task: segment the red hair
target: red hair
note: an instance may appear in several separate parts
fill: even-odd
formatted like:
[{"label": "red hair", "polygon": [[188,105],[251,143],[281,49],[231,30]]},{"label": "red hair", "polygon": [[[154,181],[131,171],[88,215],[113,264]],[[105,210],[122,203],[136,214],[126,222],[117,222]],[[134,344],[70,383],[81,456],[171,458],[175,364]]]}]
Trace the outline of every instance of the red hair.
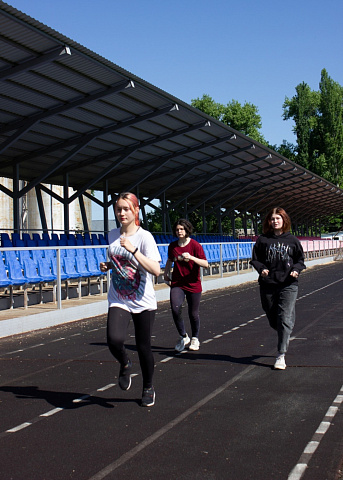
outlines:
[{"label": "red hair", "polygon": [[119,194],[118,199],[116,203],[117,203],[119,199],[123,199],[124,200],[129,204],[130,208],[130,209],[135,216],[135,223],[138,227],[140,225],[139,216],[139,202],[137,196],[130,192],[124,192]]},{"label": "red hair", "polygon": [[274,230],[271,223],[271,219],[272,215],[279,215],[281,216],[283,220],[283,224],[282,229],[283,233],[289,232],[291,228],[291,221],[289,216],[283,208],[279,207],[275,207],[268,213],[263,223],[263,232],[264,234],[268,233],[272,233]]}]

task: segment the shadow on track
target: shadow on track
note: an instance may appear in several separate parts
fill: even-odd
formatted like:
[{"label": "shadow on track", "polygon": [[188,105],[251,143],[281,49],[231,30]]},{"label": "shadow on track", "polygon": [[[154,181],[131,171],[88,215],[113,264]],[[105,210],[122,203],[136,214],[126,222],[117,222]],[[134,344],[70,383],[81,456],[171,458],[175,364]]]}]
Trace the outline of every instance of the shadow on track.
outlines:
[{"label": "shadow on track", "polygon": [[141,400],[137,399],[109,398],[105,399],[91,394],[86,394],[71,392],[59,392],[39,389],[37,386],[25,386],[21,387],[17,386],[0,386],[0,391],[13,393],[18,399],[40,399],[44,400],[56,408],[69,409],[70,410],[92,405],[97,405],[106,408],[114,408],[113,403],[128,403],[128,402],[140,404]]}]

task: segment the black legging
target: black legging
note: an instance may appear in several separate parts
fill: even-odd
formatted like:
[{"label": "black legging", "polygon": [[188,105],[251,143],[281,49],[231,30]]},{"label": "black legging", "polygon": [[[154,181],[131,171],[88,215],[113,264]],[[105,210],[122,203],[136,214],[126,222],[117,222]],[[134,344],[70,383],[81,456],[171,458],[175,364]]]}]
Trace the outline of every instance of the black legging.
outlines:
[{"label": "black legging", "polygon": [[149,388],[153,386],[152,382],[154,370],[154,359],[151,347],[151,336],[155,315],[155,311],[150,311],[146,310],[139,313],[130,313],[118,307],[112,307],[108,309],[107,330],[107,340],[110,352],[118,361],[122,365],[126,365],[129,359],[124,344],[126,339],[127,331],[131,315],[134,324],[136,344],[143,378],[143,388]]},{"label": "black legging", "polygon": [[201,292],[193,293],[182,289],[178,287],[172,287],[170,293],[170,300],[172,312],[173,319],[179,334],[179,335],[184,336],[186,332],[184,321],[182,317],[182,305],[186,296],[188,307],[188,313],[191,325],[192,337],[198,338],[199,334],[200,324],[199,309],[201,297]]}]

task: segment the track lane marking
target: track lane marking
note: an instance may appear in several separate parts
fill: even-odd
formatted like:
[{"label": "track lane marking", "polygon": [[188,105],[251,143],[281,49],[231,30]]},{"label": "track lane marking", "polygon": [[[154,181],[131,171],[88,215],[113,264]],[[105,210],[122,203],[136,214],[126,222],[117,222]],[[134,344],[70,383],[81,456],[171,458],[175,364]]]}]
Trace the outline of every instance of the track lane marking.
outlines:
[{"label": "track lane marking", "polygon": [[309,441],[300,457],[298,462],[290,473],[287,480],[300,480],[303,476],[305,472],[308,467],[308,464],[319,445],[325,434],[329,429],[332,424],[332,421],[338,410],[343,401],[343,386],[342,386],[339,393],[336,397],[327,411],[322,421],[315,432],[311,440]]}]

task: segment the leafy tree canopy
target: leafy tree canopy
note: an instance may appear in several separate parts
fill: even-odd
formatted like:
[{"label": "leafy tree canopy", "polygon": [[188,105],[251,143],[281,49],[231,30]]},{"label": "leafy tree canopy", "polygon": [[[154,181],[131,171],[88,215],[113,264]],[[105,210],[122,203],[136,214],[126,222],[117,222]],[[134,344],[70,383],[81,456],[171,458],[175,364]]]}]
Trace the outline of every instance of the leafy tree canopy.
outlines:
[{"label": "leafy tree canopy", "polygon": [[261,143],[267,144],[267,142],[260,131],[262,124],[261,117],[258,112],[258,108],[253,104],[246,101],[243,106],[240,102],[233,100],[226,105],[215,102],[215,100],[207,94],[204,94],[201,98],[191,99],[191,105],[216,119],[221,121],[227,125]]}]

